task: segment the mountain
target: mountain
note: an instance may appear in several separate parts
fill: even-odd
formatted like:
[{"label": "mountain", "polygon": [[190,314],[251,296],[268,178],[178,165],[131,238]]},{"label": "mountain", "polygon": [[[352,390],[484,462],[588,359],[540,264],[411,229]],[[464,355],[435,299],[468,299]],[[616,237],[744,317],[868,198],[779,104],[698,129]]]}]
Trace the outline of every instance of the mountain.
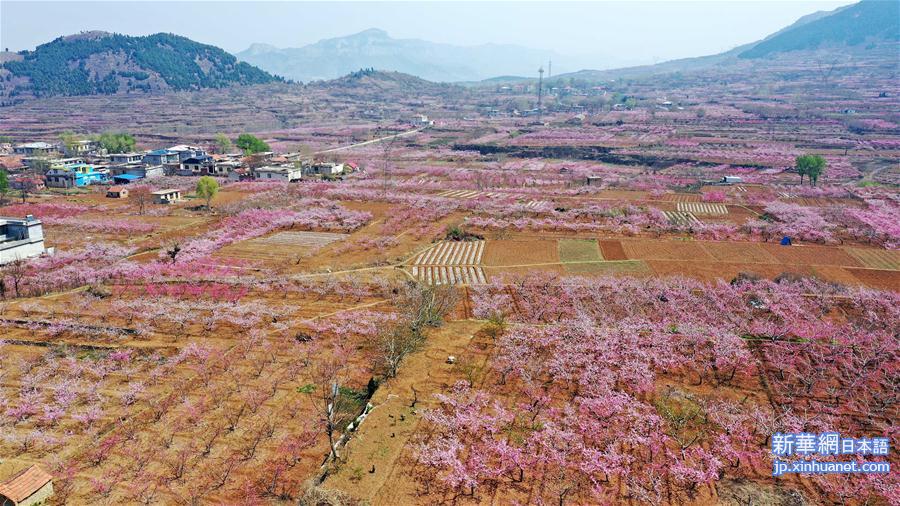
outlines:
[{"label": "mountain", "polygon": [[644,77],[654,75],[705,70],[728,66],[759,59],[768,59],[795,51],[829,50],[836,55],[848,55],[853,52],[867,51],[878,47],[891,45],[896,46],[900,36],[900,3],[895,0],[864,0],[858,3],[841,7],[832,11],[820,11],[802,17],[792,24],[758,41],[746,44],[719,54],[674,60],[657,64],[606,70],[585,70],[555,76],[562,79],[569,78],[589,80],[601,80]]},{"label": "mountain", "polygon": [[18,58],[6,58],[0,69],[0,87],[7,96],[30,94],[37,96],[106,94],[136,91],[192,90],[206,88],[219,88],[232,85],[269,83],[280,79],[244,62],[238,62],[235,57],[219,48],[199,43],[177,35],[160,33],[148,36],[136,37],[94,31],[58,38],[31,51],[18,52]]},{"label": "mountain", "polygon": [[759,58],[778,53],[802,50],[812,50],[824,47],[856,46],[866,43],[870,44],[900,40],[900,3],[895,0],[865,0],[851,6],[839,9],[830,14],[777,34],[762,41],[740,54],[740,58]]},{"label": "mountain", "polygon": [[307,85],[312,88],[319,88],[327,91],[330,96],[341,96],[354,99],[380,102],[387,96],[400,96],[420,99],[427,96],[441,96],[445,97],[456,96],[463,92],[464,88],[456,84],[432,82],[419,77],[394,71],[383,71],[371,69],[362,69],[332,80],[314,82]]},{"label": "mountain", "polygon": [[431,81],[448,82],[480,80],[502,74],[519,75],[535,75],[539,66],[553,58],[561,62],[564,58],[551,52],[512,45],[487,44],[475,46],[458,46],[415,39],[393,39],[384,30],[371,29],[349,36],[322,40],[316,43],[298,48],[277,49],[265,44],[255,44],[235,55],[240,59],[270,72],[296,80],[305,81],[334,79],[362,68],[372,68],[414,75]]}]

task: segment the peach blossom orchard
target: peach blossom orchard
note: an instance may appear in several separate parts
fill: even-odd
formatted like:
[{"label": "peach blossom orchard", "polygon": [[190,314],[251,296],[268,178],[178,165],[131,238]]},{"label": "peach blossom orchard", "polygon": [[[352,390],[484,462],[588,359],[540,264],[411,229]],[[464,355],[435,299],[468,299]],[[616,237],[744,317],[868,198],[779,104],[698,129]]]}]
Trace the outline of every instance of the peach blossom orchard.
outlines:
[{"label": "peach blossom orchard", "polygon": [[[360,169],[336,180],[307,177],[295,183],[220,180],[209,210],[194,193],[198,178],[171,176],[141,182],[144,189],[179,188],[188,198],[171,206],[105,198],[105,188],[9,194],[0,215],[41,218],[51,254],[0,267],[0,458],[42,465],[54,475],[55,504],[292,503],[330,494],[347,504],[461,504],[762,503],[796,497],[805,504],[897,504],[899,474],[772,476],[772,434],[837,432],[852,437],[887,437],[892,448],[886,459],[896,468],[900,308],[900,100],[895,76],[877,68],[841,67],[831,79],[836,93],[802,71],[808,63],[779,61],[764,75],[743,66],[727,79],[705,74],[600,82],[580,95],[560,84],[540,118],[512,115],[517,100],[532,100],[530,88],[423,86],[413,100],[391,102],[402,118],[426,108],[436,124],[389,142],[355,143],[382,135],[385,123],[360,119],[373,92],[367,87],[256,87],[242,92],[270,105],[287,104],[291,92],[329,104],[334,115],[304,116],[305,124],[254,127],[277,151],[343,149],[314,156],[353,162]],[[25,116],[47,112],[29,101],[1,113],[24,133],[48,136],[67,126],[30,123]],[[818,180],[800,179],[795,160],[804,154],[821,154],[827,165]],[[150,98],[128,97],[102,117],[127,130],[121,103],[137,107]],[[159,132],[136,130],[140,147],[156,148],[167,125],[155,124]],[[185,140],[215,148],[213,130],[184,132]],[[614,94],[639,98],[625,108],[600,99]],[[222,101],[222,91],[196,92],[199,104]],[[81,112],[102,107],[93,97],[79,97]],[[400,122],[388,124],[392,133],[410,130]],[[744,86],[757,76],[769,85]]]}]

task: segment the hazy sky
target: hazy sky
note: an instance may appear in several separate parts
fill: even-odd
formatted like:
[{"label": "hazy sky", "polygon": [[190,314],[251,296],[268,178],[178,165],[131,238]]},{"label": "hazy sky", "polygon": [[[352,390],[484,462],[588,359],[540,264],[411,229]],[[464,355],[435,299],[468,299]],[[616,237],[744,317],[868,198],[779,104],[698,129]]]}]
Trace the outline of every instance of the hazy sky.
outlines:
[{"label": "hazy sky", "polygon": [[550,50],[566,55],[596,55],[598,68],[608,63],[643,63],[716,53],[761,38],[810,13],[852,3],[847,1],[620,1],[596,2],[323,2],[279,1],[272,2],[228,1],[120,1],[92,2],[76,1],[0,1],[0,46],[14,50],[31,49],[58,36],[86,30],[101,30],[136,35],[171,32],[237,52],[258,41],[281,47],[297,47],[325,38],[347,35],[372,27],[382,28],[395,38],[414,38],[464,45],[488,43],[509,43]]}]

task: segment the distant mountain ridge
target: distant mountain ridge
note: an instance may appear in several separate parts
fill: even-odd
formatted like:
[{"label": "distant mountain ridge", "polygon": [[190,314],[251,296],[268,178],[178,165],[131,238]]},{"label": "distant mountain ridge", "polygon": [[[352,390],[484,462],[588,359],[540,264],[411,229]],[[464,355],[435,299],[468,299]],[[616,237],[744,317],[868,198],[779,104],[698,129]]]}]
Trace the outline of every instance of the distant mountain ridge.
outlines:
[{"label": "distant mountain ridge", "polygon": [[503,74],[534,75],[540,66],[552,58],[559,60],[560,56],[552,52],[512,45],[488,44],[473,46],[458,46],[415,39],[395,39],[382,30],[373,28],[349,36],[327,39],[299,48],[279,49],[267,44],[255,44],[235,55],[240,59],[273,73],[304,82],[334,79],[362,68],[371,68],[414,75],[427,80],[439,82],[475,81]]},{"label": "distant mountain ridge", "polygon": [[215,46],[202,44],[181,36],[161,33],[138,37],[96,31],[61,37],[39,46],[33,51],[23,51],[0,65],[0,85],[5,95],[12,96],[27,94],[38,96],[106,94],[137,91],[176,91],[223,87],[238,84],[258,84],[272,82],[280,79],[247,63],[238,61],[234,56]]},{"label": "distant mountain ridge", "polygon": [[701,70],[730,65],[749,60],[771,58],[796,51],[831,50],[837,55],[889,45],[897,46],[900,41],[900,2],[893,0],[863,0],[857,3],[841,7],[831,11],[820,11],[802,17],[792,24],[758,41],[746,44],[719,54],[673,60],[657,64],[606,70],[585,70],[559,75],[555,77],[595,80],[643,77],[659,74]]},{"label": "distant mountain ridge", "polygon": [[801,50],[812,50],[827,46],[856,46],[866,42],[887,42],[900,40],[900,2],[893,0],[864,0],[856,4],[838,9],[826,16],[815,19],[789,30],[782,31],[756,44],[738,56],[742,58],[758,58],[777,53]]}]

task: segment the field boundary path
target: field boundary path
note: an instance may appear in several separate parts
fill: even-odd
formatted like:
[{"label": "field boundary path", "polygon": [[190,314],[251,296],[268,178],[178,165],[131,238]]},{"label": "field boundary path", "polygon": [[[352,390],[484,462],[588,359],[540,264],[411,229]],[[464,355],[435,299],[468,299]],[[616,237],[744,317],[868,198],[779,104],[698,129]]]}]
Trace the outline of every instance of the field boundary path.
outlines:
[{"label": "field boundary path", "polygon": [[391,135],[362,142],[315,152],[316,155],[330,153],[364,146],[392,139],[415,134],[422,131],[428,127],[419,128]]}]

